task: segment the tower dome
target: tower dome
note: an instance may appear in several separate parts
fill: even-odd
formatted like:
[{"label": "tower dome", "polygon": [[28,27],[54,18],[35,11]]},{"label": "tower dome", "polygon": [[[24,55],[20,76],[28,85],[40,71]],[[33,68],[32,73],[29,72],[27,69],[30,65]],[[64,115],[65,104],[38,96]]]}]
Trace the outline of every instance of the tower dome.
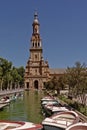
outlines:
[{"label": "tower dome", "polygon": [[32,23],[39,23],[38,20],[38,16],[37,12],[35,12],[34,17],[34,22]]}]

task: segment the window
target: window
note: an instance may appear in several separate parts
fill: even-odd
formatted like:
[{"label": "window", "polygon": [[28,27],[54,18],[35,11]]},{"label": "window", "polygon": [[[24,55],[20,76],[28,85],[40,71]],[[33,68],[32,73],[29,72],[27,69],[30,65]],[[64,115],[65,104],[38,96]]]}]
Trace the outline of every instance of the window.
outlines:
[{"label": "window", "polygon": [[38,43],[38,48],[40,45],[38,41]]},{"label": "window", "polygon": [[34,44],[33,42],[33,46],[34,48]]},{"label": "window", "polygon": [[37,59],[37,55],[35,55],[35,59]]},{"label": "window", "polygon": [[37,47],[37,43],[35,43],[35,47]]}]

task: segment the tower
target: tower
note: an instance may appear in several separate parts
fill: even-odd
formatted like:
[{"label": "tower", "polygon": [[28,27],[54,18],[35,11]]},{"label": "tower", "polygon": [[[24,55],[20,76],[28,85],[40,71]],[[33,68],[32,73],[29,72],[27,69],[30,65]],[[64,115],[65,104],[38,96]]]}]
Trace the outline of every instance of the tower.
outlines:
[{"label": "tower", "polygon": [[30,56],[27,62],[27,64],[25,70],[25,89],[43,89],[44,87],[45,82],[47,82],[49,78],[49,66],[48,61],[44,61],[43,57],[43,53],[42,42],[40,35],[40,26],[38,18],[38,15],[36,11],[34,15],[34,20],[32,25],[33,29],[32,36],[30,41],[30,45],[31,45],[29,50],[30,52]]}]

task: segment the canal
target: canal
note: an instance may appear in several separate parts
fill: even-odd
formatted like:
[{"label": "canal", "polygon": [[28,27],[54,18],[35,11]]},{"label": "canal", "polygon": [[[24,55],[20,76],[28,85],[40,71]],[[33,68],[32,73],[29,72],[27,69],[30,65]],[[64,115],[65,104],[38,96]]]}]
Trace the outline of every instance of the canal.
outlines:
[{"label": "canal", "polygon": [[30,121],[36,123],[41,123],[41,122],[44,118],[42,114],[41,106],[40,101],[40,100],[43,96],[45,94],[41,91],[25,91],[22,96],[18,97],[15,101],[11,101],[11,103],[2,110],[0,110],[0,120],[7,120],[22,121]]}]

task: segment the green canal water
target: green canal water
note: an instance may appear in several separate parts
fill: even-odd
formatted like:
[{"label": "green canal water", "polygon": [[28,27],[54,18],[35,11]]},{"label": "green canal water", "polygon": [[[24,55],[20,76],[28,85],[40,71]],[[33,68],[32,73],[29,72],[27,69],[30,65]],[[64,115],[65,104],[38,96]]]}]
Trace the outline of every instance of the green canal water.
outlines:
[{"label": "green canal water", "polygon": [[11,102],[10,105],[6,106],[3,110],[0,110],[0,120],[6,120],[21,121],[30,121],[36,123],[41,123],[44,118],[42,114],[41,106],[40,101],[40,100],[43,96],[44,95],[42,91],[26,91],[22,94],[24,95],[18,98],[14,101]]}]

